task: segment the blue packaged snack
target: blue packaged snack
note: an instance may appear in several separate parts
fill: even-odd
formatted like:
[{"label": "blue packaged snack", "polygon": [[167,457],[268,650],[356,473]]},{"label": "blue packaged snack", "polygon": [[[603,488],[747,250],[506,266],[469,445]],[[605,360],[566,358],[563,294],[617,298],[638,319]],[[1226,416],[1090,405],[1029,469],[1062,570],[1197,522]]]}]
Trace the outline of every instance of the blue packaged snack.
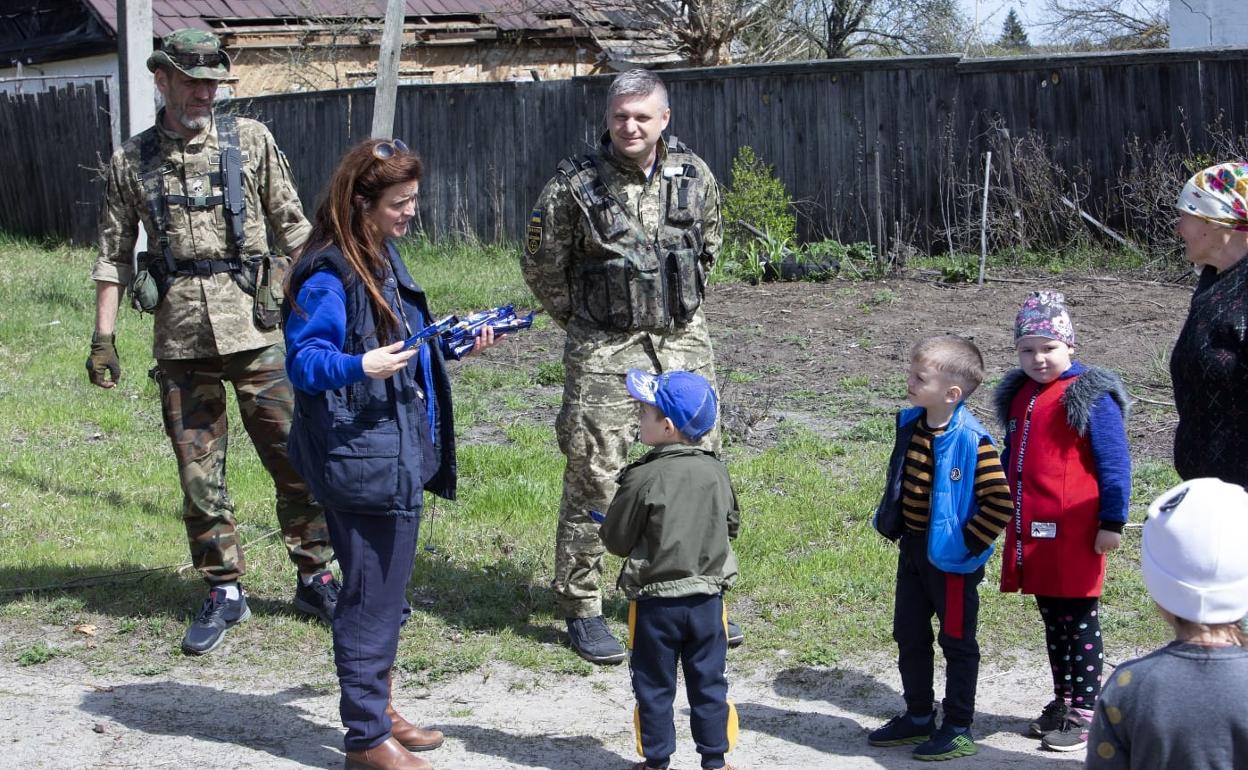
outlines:
[{"label": "blue packaged snack", "polygon": [[497,336],[524,329],[530,328],[535,314],[531,312],[523,316],[517,316],[513,305],[509,304],[491,309],[475,312],[461,319],[441,333],[446,343],[444,349],[453,359],[459,359],[471,351],[475,343],[475,339],[482,329],[489,325]]},{"label": "blue packaged snack", "polygon": [[436,336],[445,332],[450,329],[460,321],[456,315],[450,315],[430,325],[425,327],[405,340],[403,348],[405,350],[413,348]]}]

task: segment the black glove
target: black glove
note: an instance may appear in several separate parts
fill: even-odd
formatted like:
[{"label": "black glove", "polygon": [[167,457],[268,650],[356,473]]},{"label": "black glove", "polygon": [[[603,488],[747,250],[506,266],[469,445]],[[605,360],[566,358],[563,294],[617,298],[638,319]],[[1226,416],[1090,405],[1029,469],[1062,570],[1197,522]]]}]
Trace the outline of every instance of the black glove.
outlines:
[{"label": "black glove", "polygon": [[[103,388],[111,388],[120,380],[121,372],[120,362],[115,347],[113,334],[102,335],[97,333],[92,336],[90,355],[85,364],[89,378],[92,384]],[[105,376],[111,375],[111,379]]]}]

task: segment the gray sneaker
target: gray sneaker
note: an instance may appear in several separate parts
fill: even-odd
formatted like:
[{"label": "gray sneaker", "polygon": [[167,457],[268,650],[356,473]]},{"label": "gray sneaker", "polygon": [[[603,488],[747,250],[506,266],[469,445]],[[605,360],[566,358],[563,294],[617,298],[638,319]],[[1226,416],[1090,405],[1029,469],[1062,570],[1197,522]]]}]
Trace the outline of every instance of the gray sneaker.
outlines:
[{"label": "gray sneaker", "polygon": [[186,630],[182,643],[182,649],[188,655],[202,655],[216,649],[221,644],[228,629],[250,618],[250,611],[246,602],[246,595],[240,587],[238,599],[228,600],[224,586],[214,586],[196,618]]},{"label": "gray sneaker", "polygon": [[566,619],[570,646],[582,658],[592,663],[601,665],[622,663],[625,658],[625,650],[610,632],[603,617],[601,615],[587,618],[572,618]]},{"label": "gray sneaker", "polygon": [[1075,710],[1070,709],[1061,727],[1056,730],[1046,733],[1041,740],[1042,748],[1052,751],[1066,752],[1086,750],[1092,720]]}]

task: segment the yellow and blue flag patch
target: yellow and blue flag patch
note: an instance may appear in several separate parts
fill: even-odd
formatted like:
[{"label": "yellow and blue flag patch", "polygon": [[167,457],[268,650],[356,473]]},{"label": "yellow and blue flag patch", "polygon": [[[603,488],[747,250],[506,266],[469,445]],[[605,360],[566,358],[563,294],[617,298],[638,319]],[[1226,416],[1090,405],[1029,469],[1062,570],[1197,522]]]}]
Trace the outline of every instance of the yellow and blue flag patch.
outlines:
[{"label": "yellow and blue flag patch", "polygon": [[540,208],[534,210],[531,214],[527,230],[526,249],[530,255],[536,254],[541,245],[543,226],[543,212]]}]

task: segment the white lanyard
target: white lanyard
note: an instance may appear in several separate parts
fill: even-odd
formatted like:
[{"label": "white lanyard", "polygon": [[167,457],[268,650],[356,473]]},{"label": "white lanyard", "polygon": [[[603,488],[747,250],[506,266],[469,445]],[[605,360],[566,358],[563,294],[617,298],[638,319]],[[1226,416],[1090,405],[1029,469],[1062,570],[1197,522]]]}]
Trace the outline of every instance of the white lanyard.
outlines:
[{"label": "white lanyard", "polygon": [[1014,528],[1016,537],[1015,552],[1015,565],[1021,570],[1023,558],[1022,517],[1023,483],[1023,469],[1024,455],[1028,440],[1032,416],[1035,404],[1040,392],[1038,385],[1029,402],[1025,413],[1017,452],[1016,469]]}]

